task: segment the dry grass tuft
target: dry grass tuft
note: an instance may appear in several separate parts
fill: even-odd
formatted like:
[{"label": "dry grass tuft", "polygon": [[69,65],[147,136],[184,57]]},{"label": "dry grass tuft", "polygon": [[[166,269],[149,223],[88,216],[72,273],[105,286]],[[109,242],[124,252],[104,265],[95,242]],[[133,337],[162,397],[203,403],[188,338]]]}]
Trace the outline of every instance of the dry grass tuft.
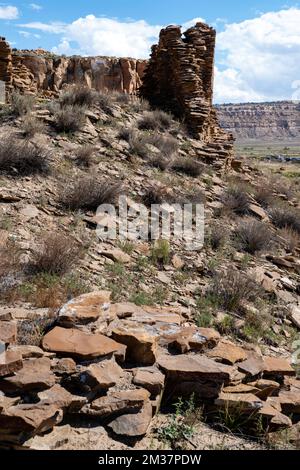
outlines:
[{"label": "dry grass tuft", "polygon": [[30,268],[36,273],[47,273],[51,275],[63,275],[72,269],[80,259],[83,253],[83,249],[72,237],[59,233],[50,233],[41,235],[38,245],[31,258]]},{"label": "dry grass tuft", "polygon": [[78,106],[70,105],[66,105],[54,111],[54,123],[55,127],[58,132],[72,133],[80,130],[84,125],[86,121],[85,112],[85,108]]},{"label": "dry grass tuft", "polygon": [[36,145],[34,145],[27,141],[19,140],[6,135],[0,144],[0,173],[15,176],[27,176],[37,174],[48,174],[50,171],[49,156],[50,156],[48,151]]},{"label": "dry grass tuft", "polygon": [[41,134],[45,132],[46,128],[45,124],[39,119],[34,116],[30,114],[27,114],[23,120],[22,125],[22,130],[24,137],[28,138],[32,138],[33,136],[37,134]]},{"label": "dry grass tuft", "polygon": [[234,232],[234,238],[237,248],[248,253],[253,255],[269,248],[271,243],[272,237],[270,230],[265,223],[258,221],[255,219],[249,219],[241,222]]},{"label": "dry grass tuft", "polygon": [[73,211],[80,210],[88,210],[95,211],[102,204],[115,204],[122,191],[122,186],[118,183],[110,181],[105,181],[99,182],[92,177],[85,177],[66,187],[61,194],[61,204],[66,208]]}]

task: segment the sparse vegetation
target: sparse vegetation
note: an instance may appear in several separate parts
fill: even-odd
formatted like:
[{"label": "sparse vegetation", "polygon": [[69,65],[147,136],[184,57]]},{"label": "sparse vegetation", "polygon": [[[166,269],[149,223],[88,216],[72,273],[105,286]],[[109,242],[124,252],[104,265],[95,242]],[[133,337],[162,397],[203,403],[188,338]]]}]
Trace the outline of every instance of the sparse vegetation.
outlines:
[{"label": "sparse vegetation", "polygon": [[253,255],[266,249],[270,248],[271,238],[271,233],[269,229],[266,224],[255,219],[247,219],[249,220],[242,221],[233,233],[234,241],[238,249],[239,249]]},{"label": "sparse vegetation", "polygon": [[79,167],[88,168],[90,167],[93,161],[93,157],[95,153],[95,148],[94,146],[89,144],[79,146],[74,153],[75,155],[75,161],[76,163]]},{"label": "sparse vegetation", "polygon": [[83,253],[82,248],[72,237],[59,233],[41,234],[37,247],[33,252],[30,265],[31,269],[36,273],[47,273],[51,275],[62,275],[71,270],[79,261]]},{"label": "sparse vegetation", "polygon": [[171,115],[163,111],[157,110],[153,110],[155,111],[150,111],[144,112],[143,116],[139,119],[137,125],[140,130],[159,130],[164,131],[170,129],[171,125],[172,125],[173,119]]},{"label": "sparse vegetation", "polygon": [[5,136],[0,144],[0,173],[15,176],[27,176],[37,174],[48,174],[50,171],[49,157],[50,157],[49,151],[36,145],[34,145],[27,141],[17,140],[9,136]]},{"label": "sparse vegetation", "polygon": [[46,127],[45,125],[42,121],[31,114],[27,114],[23,120],[22,125],[22,130],[24,137],[28,138],[32,138],[36,134],[41,134],[46,131]]},{"label": "sparse vegetation", "polygon": [[250,203],[249,196],[240,186],[236,185],[228,188],[223,195],[221,199],[223,206],[223,211],[236,214],[241,216],[249,214],[249,205]]},{"label": "sparse vegetation", "polygon": [[184,441],[189,440],[193,437],[196,431],[195,428],[196,423],[200,421],[202,416],[202,410],[196,408],[194,395],[192,394],[189,400],[185,401],[181,398],[174,404],[175,412],[171,416],[169,422],[158,430],[158,436],[164,441],[170,443],[172,448],[180,448],[183,444]]},{"label": "sparse vegetation", "polygon": [[54,118],[56,130],[59,132],[69,133],[73,133],[79,130],[84,126],[85,122],[85,108],[80,106],[66,105],[54,111]]},{"label": "sparse vegetation", "polygon": [[17,343],[20,345],[27,345],[40,346],[43,336],[54,326],[56,319],[56,314],[50,315],[49,316],[37,317],[19,322],[17,326]]},{"label": "sparse vegetation", "polygon": [[279,235],[280,239],[283,243],[288,252],[293,253],[294,253],[296,249],[300,247],[300,236],[299,232],[289,227],[287,227],[280,230]]},{"label": "sparse vegetation", "polygon": [[21,270],[21,251],[15,242],[8,240],[5,242],[0,243],[0,292],[4,292],[14,287],[17,282],[18,275]]},{"label": "sparse vegetation", "polygon": [[246,275],[234,269],[232,269],[215,274],[211,285],[209,289],[208,294],[214,301],[219,306],[228,311],[234,311],[238,310],[242,302],[252,301],[259,297],[263,297],[262,290],[258,284]]},{"label": "sparse vegetation", "polygon": [[221,224],[213,223],[209,228],[207,235],[207,243],[210,245],[213,250],[217,250],[221,248],[225,245],[228,240],[229,236],[228,230],[222,225]]},{"label": "sparse vegetation", "polygon": [[169,240],[160,239],[155,242],[155,243],[153,247],[152,246],[151,258],[154,264],[163,264],[163,265],[168,263],[170,259],[170,245],[168,241]]},{"label": "sparse vegetation", "polygon": [[94,211],[102,204],[115,204],[118,197],[122,191],[122,186],[118,183],[109,180],[100,182],[93,177],[84,177],[69,185],[62,191],[60,199],[62,205],[67,208],[73,211],[80,210],[89,210]]},{"label": "sparse vegetation", "polygon": [[13,92],[11,98],[11,108],[13,113],[17,116],[22,116],[32,111],[35,105],[35,99],[33,95],[21,95],[21,94],[17,92]]},{"label": "sparse vegetation", "polygon": [[257,203],[261,205],[265,209],[273,205],[274,201],[274,196],[272,192],[272,189],[268,186],[266,182],[264,182],[266,183],[260,186],[259,186],[255,189],[254,196]]},{"label": "sparse vegetation", "polygon": [[172,169],[177,172],[196,178],[200,176],[203,172],[205,167],[195,160],[188,158],[185,159],[179,158],[172,163]]},{"label": "sparse vegetation", "polygon": [[280,206],[276,207],[273,207],[269,212],[270,217],[274,225],[278,228],[289,228],[300,234],[300,213],[298,209],[292,208],[288,206]]},{"label": "sparse vegetation", "polygon": [[75,85],[70,87],[63,93],[61,95],[59,100],[62,108],[69,106],[74,107],[89,107],[95,103],[97,99],[98,95],[94,90],[92,90],[86,86],[82,85]]}]

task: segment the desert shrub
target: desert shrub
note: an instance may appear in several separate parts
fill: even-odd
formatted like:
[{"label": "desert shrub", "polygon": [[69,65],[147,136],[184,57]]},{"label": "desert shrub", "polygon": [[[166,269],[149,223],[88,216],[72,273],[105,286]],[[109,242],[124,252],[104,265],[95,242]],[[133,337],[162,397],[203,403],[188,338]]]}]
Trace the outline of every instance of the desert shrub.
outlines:
[{"label": "desert shrub", "polygon": [[255,199],[259,205],[260,204],[263,208],[267,208],[272,205],[274,201],[274,197],[272,191],[268,185],[266,184],[267,185],[263,185],[256,188],[254,194]]},{"label": "desert shrub", "polygon": [[76,86],[69,87],[68,90],[61,94],[60,99],[61,107],[72,106],[85,107],[89,107],[95,103],[97,98],[97,93],[86,86],[80,85],[74,85]]},{"label": "desert shrub", "polygon": [[294,208],[287,206],[280,206],[270,209],[269,214],[273,224],[278,228],[289,228],[295,231],[300,235],[300,211]]},{"label": "desert shrub", "polygon": [[171,115],[159,110],[144,112],[143,116],[139,119],[137,125],[140,130],[166,130],[170,128],[172,124],[173,120]]},{"label": "desert shrub", "polygon": [[75,150],[75,161],[78,166],[87,168],[90,167],[93,161],[93,156],[95,152],[95,148],[94,146],[89,144],[84,144],[86,145],[82,145]]},{"label": "desert shrub", "polygon": [[30,278],[29,282],[21,284],[15,293],[15,298],[24,301],[29,302],[34,306],[38,308],[47,308],[56,310],[72,298],[76,297],[91,290],[89,286],[77,273],[71,273],[64,276],[46,273],[40,273]]},{"label": "desert shrub", "polygon": [[2,141],[0,144],[0,173],[15,176],[25,176],[37,174],[48,174],[50,171],[49,156],[49,152],[45,149],[36,145],[34,145],[27,141],[20,140],[7,136]]},{"label": "desert shrub", "polygon": [[279,233],[279,235],[284,244],[285,247],[288,252],[293,253],[294,253],[297,248],[300,247],[300,233],[295,230],[289,227],[284,227],[286,228],[281,229]]},{"label": "desert shrub", "polygon": [[85,115],[85,108],[78,106],[69,105],[65,105],[59,109],[54,110],[54,123],[55,127],[58,132],[72,133],[77,131],[81,129],[84,125],[86,120]]},{"label": "desert shrub", "polygon": [[108,93],[98,93],[97,98],[97,103],[102,110],[103,111],[107,114],[111,115],[112,113],[113,103],[113,95]]},{"label": "desert shrub", "polygon": [[266,224],[255,219],[250,219],[240,223],[233,233],[234,240],[237,247],[239,249],[253,255],[266,249],[270,246],[271,238],[271,233],[269,229]]},{"label": "desert shrub", "polygon": [[76,241],[72,237],[59,233],[42,234],[38,243],[38,247],[34,250],[31,258],[30,267],[35,273],[47,273],[53,275],[62,275],[71,270],[78,261],[82,255],[82,249]]},{"label": "desert shrub", "polygon": [[149,188],[148,188],[144,194],[142,198],[144,204],[148,207],[150,207],[155,204],[159,205],[165,202],[165,197],[164,199],[165,194],[162,188],[158,188],[153,186]]},{"label": "desert shrub", "polygon": [[137,134],[133,134],[129,141],[130,147],[130,151],[134,154],[144,159],[147,159],[151,153],[148,147],[147,142],[145,139]]},{"label": "desert shrub", "polygon": [[63,206],[71,210],[90,210],[95,211],[102,204],[115,204],[118,197],[121,193],[122,189],[121,184],[110,181],[105,181],[99,182],[92,177],[85,177],[66,187],[63,191],[60,199]]},{"label": "desert shrub", "polygon": [[17,92],[13,92],[11,98],[11,104],[12,112],[17,116],[22,116],[28,113],[33,110],[35,104],[35,100],[34,96],[30,95],[22,95]]},{"label": "desert shrub", "polygon": [[248,194],[238,185],[232,186],[228,188],[222,196],[221,199],[223,206],[223,210],[234,213],[238,215],[244,215],[248,214],[250,202]]},{"label": "desert shrub", "polygon": [[120,127],[117,136],[118,139],[123,140],[129,143],[136,137],[136,132],[134,128],[132,127]]},{"label": "desert shrub", "polygon": [[42,317],[36,317],[31,319],[27,319],[17,323],[17,344],[22,345],[27,345],[40,346],[43,337],[55,324],[56,319],[56,315],[49,315]]},{"label": "desert shrub", "polygon": [[169,167],[170,163],[170,161],[161,154],[156,154],[152,156],[150,156],[149,160],[149,164],[155,168],[157,168],[162,171],[164,171]]},{"label": "desert shrub", "polygon": [[135,97],[133,97],[130,106],[132,111],[137,113],[142,112],[148,111],[150,108],[149,102],[146,100],[141,98]]},{"label": "desert shrub", "polygon": [[200,176],[203,172],[205,167],[195,160],[189,158],[187,159],[179,158],[174,161],[172,165],[172,169],[177,172],[196,178]]},{"label": "desert shrub", "polygon": [[153,263],[156,264],[162,264],[164,265],[168,263],[170,259],[170,245],[168,241],[169,240],[162,239],[158,239],[160,240],[157,240],[152,248],[151,253],[151,258]]},{"label": "desert shrub", "polygon": [[124,104],[129,104],[131,102],[132,98],[128,93],[124,93],[120,92],[122,93],[116,93],[114,94],[114,98],[117,103]]},{"label": "desert shrub", "polygon": [[147,143],[148,143],[158,148],[163,156],[169,158],[173,155],[177,153],[179,147],[178,142],[174,137],[161,135],[161,134],[156,133],[151,135],[147,138]]},{"label": "desert shrub", "polygon": [[21,267],[21,260],[20,262],[21,255],[21,251],[19,247],[12,241],[9,240],[4,243],[0,243],[0,292],[9,290],[9,289],[13,288],[17,281],[17,276],[20,271]]},{"label": "desert shrub", "polygon": [[27,114],[23,120],[22,125],[22,131],[25,137],[30,138],[34,136],[36,134],[40,134],[44,132],[46,128],[45,124],[39,119],[34,116],[30,114]]},{"label": "desert shrub", "polygon": [[232,269],[215,274],[211,285],[208,291],[208,296],[213,299],[217,305],[229,311],[237,311],[243,302],[252,301],[256,300],[260,296],[262,296],[262,291],[259,285],[246,275],[234,269]]},{"label": "desert shrub", "polygon": [[207,242],[211,247],[213,250],[217,250],[221,248],[225,245],[228,240],[229,236],[228,231],[224,226],[216,223],[213,223],[210,227],[207,234]]}]

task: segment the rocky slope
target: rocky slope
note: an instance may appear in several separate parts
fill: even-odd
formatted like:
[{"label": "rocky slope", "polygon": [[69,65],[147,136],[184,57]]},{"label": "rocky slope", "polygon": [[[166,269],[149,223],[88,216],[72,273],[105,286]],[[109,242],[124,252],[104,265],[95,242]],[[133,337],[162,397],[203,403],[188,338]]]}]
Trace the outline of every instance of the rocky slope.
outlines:
[{"label": "rocky slope", "polygon": [[[55,117],[41,104],[32,112],[36,119],[46,125],[27,145],[44,149],[50,159],[51,171],[46,175],[5,175],[2,170],[0,195],[1,251],[0,364],[0,442],[2,447],[50,449],[80,448],[84,441],[92,450],[102,446],[118,449],[151,445],[160,448],[175,445],[163,434],[174,418],[165,414],[154,415],[160,410],[165,413],[181,397],[190,398],[191,394],[203,411],[205,420],[214,417],[205,425],[197,422],[188,443],[182,436],[177,445],[206,446],[226,442],[229,447],[256,448],[241,438],[234,443],[225,435],[223,442],[214,427],[226,409],[242,415],[248,424],[260,425],[273,436],[279,430],[289,428],[289,439],[297,439],[300,395],[296,369],[291,363],[292,342],[300,327],[299,308],[299,248],[292,255],[282,239],[275,247],[268,246],[260,253],[250,255],[238,249],[229,236],[223,248],[213,245],[208,231],[205,246],[200,250],[186,251],[181,241],[172,240],[166,253],[155,252],[152,241],[122,242],[118,240],[107,241],[96,238],[95,229],[98,219],[93,210],[70,211],[60,203],[62,190],[91,175],[98,181],[121,182],[129,206],[133,207],[152,190],[184,201],[205,196],[206,225],[211,228],[219,221],[223,233],[233,233],[241,220],[221,210],[229,181],[218,168],[205,163],[200,174],[184,174],[170,164],[177,155],[169,154],[169,166],[159,171],[149,159],[138,155],[128,143],[119,136],[119,128],[135,127],[144,114],[134,101],[120,104],[114,102],[104,110],[96,106],[85,111],[85,124],[82,129],[66,135],[55,132]],[[86,249],[78,251],[77,264],[64,275],[36,274],[28,270],[32,257],[39,249],[45,228],[50,232],[69,236]],[[243,298],[238,308],[224,307],[223,303],[209,304],[209,288],[217,278],[218,290],[233,271],[247,277],[251,289],[261,288],[260,294]],[[264,183],[264,176],[246,167],[241,172],[232,174],[243,186],[250,185],[248,213],[274,231],[269,215],[254,199],[256,187]],[[197,153],[199,142],[185,135],[176,121],[172,121],[169,130],[140,132],[138,141],[149,134],[164,138],[176,137],[181,160],[202,160]],[[22,142],[25,117],[16,119],[8,113],[2,119],[0,133],[11,141]],[[13,241],[22,250],[21,265],[11,273],[3,270],[4,255]],[[89,168],[78,166],[76,155],[84,143],[94,145],[94,156]],[[202,425],[211,437],[211,442],[197,441],[196,436]],[[292,209],[299,204],[299,197],[290,195],[285,207]],[[151,143],[147,152],[159,155],[160,149]],[[273,190],[277,197],[287,199],[275,183]],[[218,430],[227,425],[221,422]]]},{"label": "rocky slope", "polygon": [[253,139],[261,140],[264,139],[268,140],[277,139],[300,139],[300,104],[287,101],[282,102],[264,103],[228,104],[217,106],[217,114],[221,125],[227,132],[232,132],[238,140]]}]

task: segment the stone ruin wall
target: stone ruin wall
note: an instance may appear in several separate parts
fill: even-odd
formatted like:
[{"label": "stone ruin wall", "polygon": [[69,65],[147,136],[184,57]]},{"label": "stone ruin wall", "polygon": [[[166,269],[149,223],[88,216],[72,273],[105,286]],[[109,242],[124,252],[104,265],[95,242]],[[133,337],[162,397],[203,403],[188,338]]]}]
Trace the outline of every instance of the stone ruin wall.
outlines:
[{"label": "stone ruin wall", "polygon": [[233,136],[220,128],[213,104],[213,90],[214,58],[216,31],[204,23],[197,23],[195,27],[188,29],[183,35],[179,26],[170,26],[162,30],[160,34],[159,44],[152,47],[152,54],[149,61],[124,58],[92,57],[59,57],[42,50],[32,51],[12,51],[4,39],[0,37],[0,80],[6,81],[8,90],[16,89],[23,93],[43,94],[45,96],[57,95],[61,89],[72,83],[82,84],[100,91],[109,91],[113,90],[133,94],[138,93],[154,106],[171,112],[185,123],[191,133],[199,142],[198,156],[216,166],[225,167],[231,165],[233,152]]},{"label": "stone ruin wall", "polygon": [[231,164],[233,149],[233,137],[221,129],[218,122],[215,109],[212,104],[213,98],[214,59],[216,33],[214,29],[203,23],[197,23],[195,27],[189,29],[182,35],[180,26],[169,26],[161,31],[158,45],[152,47],[151,57],[143,79],[143,84],[140,90],[142,96],[148,100],[152,105],[171,112],[178,118],[184,121],[194,137],[203,143],[203,148],[199,148],[199,155],[210,160],[225,159],[225,165]]}]

